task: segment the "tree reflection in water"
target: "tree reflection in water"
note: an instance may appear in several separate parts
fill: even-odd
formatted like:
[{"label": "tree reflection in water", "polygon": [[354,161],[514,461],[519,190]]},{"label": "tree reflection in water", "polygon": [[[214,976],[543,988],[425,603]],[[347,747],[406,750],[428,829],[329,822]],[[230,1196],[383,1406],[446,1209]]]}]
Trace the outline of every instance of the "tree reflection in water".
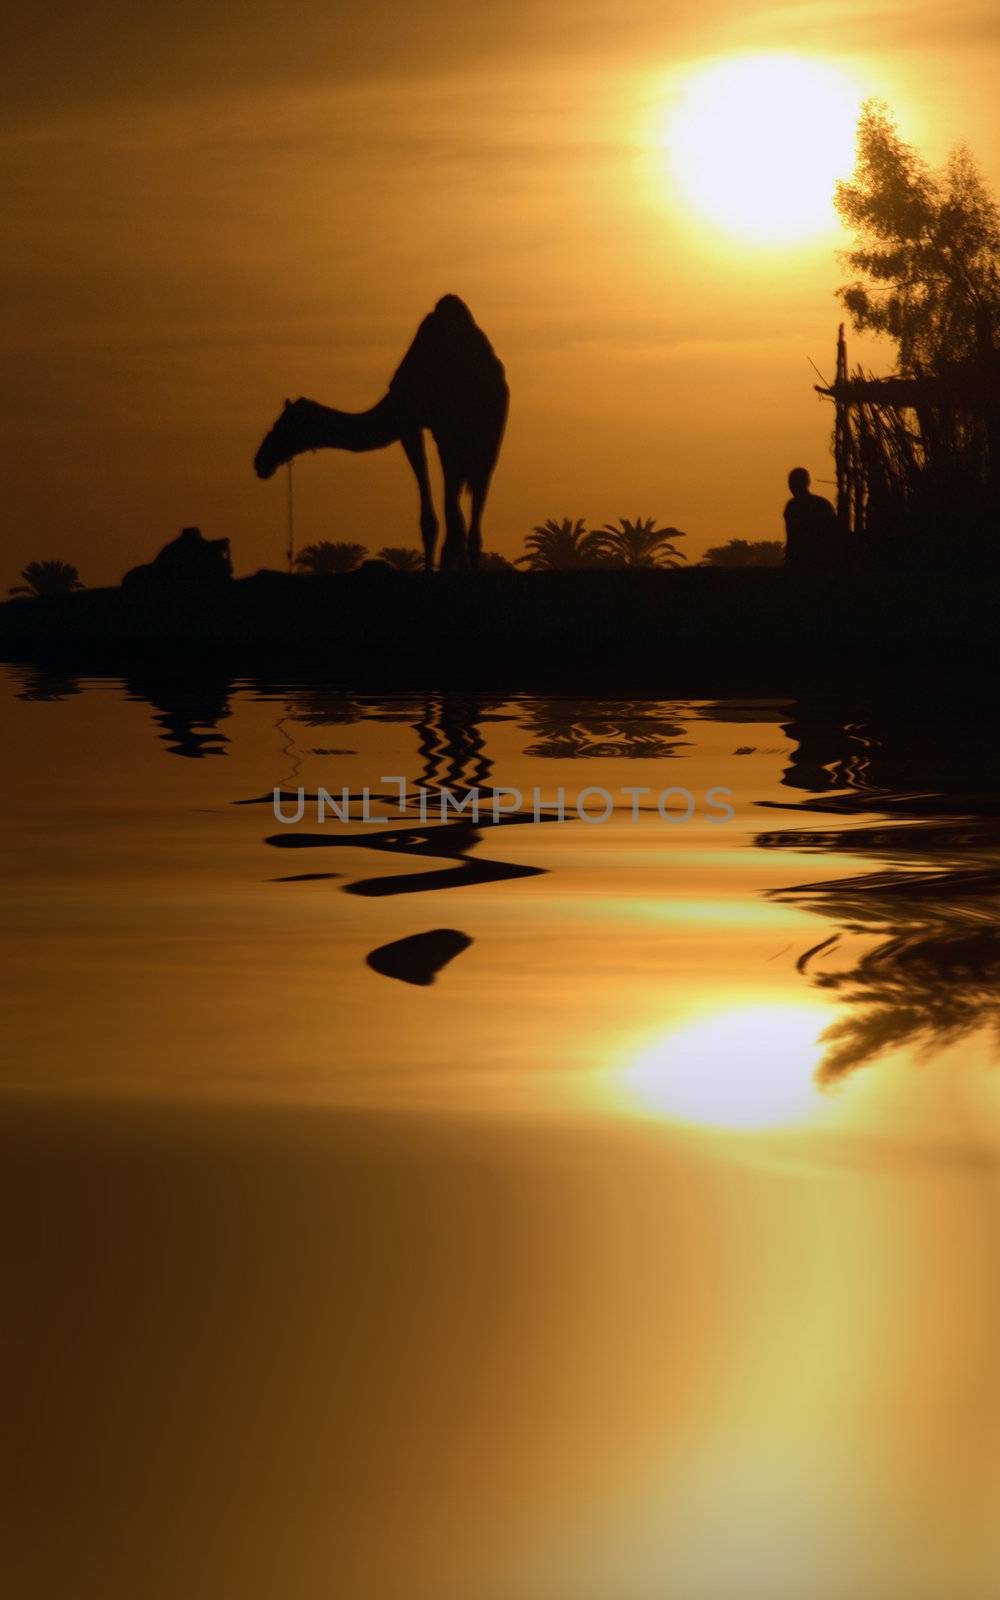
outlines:
[{"label": "tree reflection in water", "polygon": [[837,995],[848,1010],[826,1033],[820,1080],[830,1085],[888,1050],[904,1047],[924,1056],[984,1030],[1000,1048],[1000,773],[996,757],[974,725],[927,714],[918,722],[887,713],[827,721],[801,706],[784,728],[797,744],[784,778],[787,785],[815,795],[794,808],[818,817],[839,814],[842,825],[759,834],[755,842],[760,848],[847,855],[872,862],[871,872],[772,891],[769,898],[829,918],[844,933],[872,941],[851,967],[819,972],[808,957],[799,962],[817,987]]},{"label": "tree reflection in water", "polygon": [[529,700],[523,727],[536,741],[524,747],[526,756],[559,759],[591,758],[662,759],[678,755],[690,742],[684,738],[684,727],[672,716],[665,715],[665,703],[645,700],[611,701],[603,699],[583,700],[557,698]]}]

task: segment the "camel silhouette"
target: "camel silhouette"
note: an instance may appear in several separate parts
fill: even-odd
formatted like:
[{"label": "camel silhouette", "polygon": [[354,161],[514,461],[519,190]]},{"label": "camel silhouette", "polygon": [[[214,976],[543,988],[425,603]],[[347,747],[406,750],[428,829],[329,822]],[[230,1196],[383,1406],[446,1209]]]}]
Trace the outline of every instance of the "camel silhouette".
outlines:
[{"label": "camel silhouette", "polygon": [[[482,548],[482,513],[506,423],[509,395],[503,366],[462,300],[449,293],[425,317],[382,399],[368,411],[353,413],[334,410],[306,398],[288,401],[255,456],[255,471],[267,479],[282,465],[307,450],[332,448],[364,453],[400,441],[417,480],[420,496],[420,526],[427,571],[432,571],[439,527],[431,493],[423,431],[429,429],[439,453],[444,479],[445,538],[440,563],[442,571],[477,567]],[[460,500],[463,489],[470,491],[471,515],[467,531]]]}]

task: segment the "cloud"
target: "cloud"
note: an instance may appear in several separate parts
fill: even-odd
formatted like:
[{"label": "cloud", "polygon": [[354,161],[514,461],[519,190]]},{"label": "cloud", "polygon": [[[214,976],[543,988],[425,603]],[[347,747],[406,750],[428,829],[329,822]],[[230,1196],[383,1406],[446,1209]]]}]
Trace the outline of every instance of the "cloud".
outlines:
[{"label": "cloud", "polygon": [[23,127],[58,112],[100,107],[196,103],[239,92],[310,84],[332,88],[495,73],[560,65],[570,72],[585,58],[613,70],[626,63],[645,65],[685,54],[733,49],[813,48],[833,55],[878,48],[910,53],[919,49],[1000,44],[996,0],[800,0],[752,9],[734,0],[694,0],[665,7],[661,0],[507,0],[495,5],[470,5],[464,0],[338,0],[303,0],[293,7],[280,0],[243,0],[237,9],[219,0],[170,0],[157,6],[137,7],[132,0],[98,0],[70,8],[61,0],[36,0],[21,7],[5,34],[0,66],[0,101],[7,126]]},{"label": "cloud", "polygon": [[730,24],[744,14],[737,0],[704,0],[666,8],[660,0],[509,0],[493,5],[470,5],[464,0],[338,0],[304,0],[294,7],[277,0],[245,0],[235,9],[218,0],[171,0],[158,6],[137,7],[132,0],[94,0],[86,6],[66,7],[63,0],[37,0],[21,8],[16,25],[6,32],[0,64],[0,101],[7,126],[24,127],[61,111],[80,113],[88,108],[194,103],[246,90],[313,85],[335,89],[370,84],[386,86],[419,78],[483,77],[529,66],[572,69],[585,58],[610,68],[627,62],[644,63]]},{"label": "cloud", "polygon": [[804,36],[832,53],[860,51],[877,48],[918,52],[949,45],[962,50],[986,43],[1000,45],[1000,26],[995,0],[795,0],[758,12],[754,24],[769,36],[786,38],[791,46]]}]

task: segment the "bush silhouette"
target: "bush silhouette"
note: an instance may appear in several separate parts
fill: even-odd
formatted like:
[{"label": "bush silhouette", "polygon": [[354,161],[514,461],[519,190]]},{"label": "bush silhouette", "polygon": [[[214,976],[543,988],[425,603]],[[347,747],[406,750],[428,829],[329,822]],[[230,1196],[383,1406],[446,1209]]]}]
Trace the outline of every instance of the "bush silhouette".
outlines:
[{"label": "bush silhouette", "polygon": [[715,567],[775,567],[784,565],[785,552],[783,542],[779,540],[759,540],[753,541],[737,538],[729,540],[727,544],[709,548],[703,557],[702,564]]}]

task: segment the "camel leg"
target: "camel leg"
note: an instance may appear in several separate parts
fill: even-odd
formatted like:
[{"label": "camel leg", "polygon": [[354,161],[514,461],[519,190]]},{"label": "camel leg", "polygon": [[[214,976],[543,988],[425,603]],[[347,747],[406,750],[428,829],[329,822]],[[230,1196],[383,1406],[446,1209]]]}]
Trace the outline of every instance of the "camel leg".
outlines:
[{"label": "camel leg", "polygon": [[469,563],[472,570],[478,569],[482,552],[482,517],[490,480],[490,470],[476,476],[470,485],[471,501],[471,517],[468,536],[468,545]]},{"label": "camel leg", "polygon": [[432,499],[423,433],[420,428],[400,434],[401,442],[417,481],[420,497],[420,527],[424,553],[425,571],[433,571],[434,558],[439,526]]},{"label": "camel leg", "polygon": [[467,564],[466,526],[460,504],[460,497],[463,481],[459,472],[443,459],[444,481],[444,501],[446,536],[441,556],[441,570],[463,570]]}]

